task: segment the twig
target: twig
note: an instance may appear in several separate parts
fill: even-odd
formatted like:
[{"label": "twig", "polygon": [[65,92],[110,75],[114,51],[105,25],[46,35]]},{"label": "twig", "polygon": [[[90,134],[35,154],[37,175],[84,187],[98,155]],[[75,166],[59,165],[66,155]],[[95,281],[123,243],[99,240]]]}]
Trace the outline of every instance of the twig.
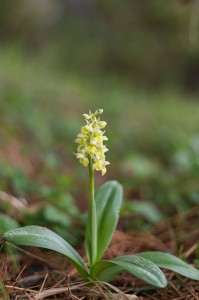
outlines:
[{"label": "twig", "polygon": [[27,205],[27,201],[25,199],[21,198],[19,199],[15,197],[12,195],[5,193],[7,192],[1,191],[0,192],[0,200],[4,201],[5,202],[9,203],[14,207],[19,210],[21,210],[25,209]]},{"label": "twig", "polygon": [[41,293],[42,290],[45,284],[46,280],[48,276],[48,273],[46,273],[45,277],[41,286],[39,293]]},{"label": "twig", "polygon": [[176,288],[172,282],[168,282],[168,283],[176,292],[181,298],[182,296],[182,295],[178,289],[177,290],[177,286]]}]

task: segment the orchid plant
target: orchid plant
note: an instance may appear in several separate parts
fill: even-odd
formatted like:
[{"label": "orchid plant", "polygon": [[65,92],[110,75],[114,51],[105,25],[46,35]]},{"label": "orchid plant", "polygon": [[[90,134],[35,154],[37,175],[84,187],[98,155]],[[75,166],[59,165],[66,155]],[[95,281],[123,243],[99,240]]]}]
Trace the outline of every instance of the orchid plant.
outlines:
[{"label": "orchid plant", "polygon": [[87,264],[74,248],[66,241],[61,237],[47,228],[38,226],[27,226],[11,230],[5,233],[3,237],[5,241],[19,245],[40,247],[53,250],[64,255],[78,271],[84,281],[94,281],[98,280],[103,281],[109,281],[115,276],[123,272],[128,272],[151,285],[158,287],[164,287],[168,284],[166,278],[160,268],[166,268],[185,276],[199,281],[199,271],[180,259],[168,253],[158,252],[145,252],[117,257],[111,260],[107,260],[101,259],[110,243],[118,221],[119,213],[122,203],[122,186],[116,181],[109,181],[103,184],[95,194],[94,171],[101,171],[103,176],[106,172],[106,168],[109,163],[105,158],[105,154],[108,150],[104,143],[108,138],[104,135],[105,131],[106,122],[100,120],[100,115],[104,112],[101,108],[92,113],[82,115],[87,123],[82,128],[75,141],[78,145],[76,156],[80,163],[89,168],[90,188],[90,200],[87,218],[85,237],[87,260]]}]

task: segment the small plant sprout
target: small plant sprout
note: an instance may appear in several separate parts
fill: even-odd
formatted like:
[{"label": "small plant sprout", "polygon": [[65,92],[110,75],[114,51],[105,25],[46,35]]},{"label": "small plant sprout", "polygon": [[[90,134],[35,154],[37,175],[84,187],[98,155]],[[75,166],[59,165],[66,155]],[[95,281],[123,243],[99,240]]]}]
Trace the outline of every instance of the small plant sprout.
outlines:
[{"label": "small plant sprout", "polygon": [[199,271],[178,258],[168,253],[158,252],[147,252],[117,257],[111,260],[103,260],[102,258],[111,240],[118,222],[119,213],[122,203],[122,195],[123,197],[122,186],[116,181],[109,181],[104,184],[95,192],[94,175],[94,171],[101,171],[103,176],[106,172],[106,168],[109,163],[105,158],[105,154],[108,150],[104,144],[107,139],[104,129],[106,125],[106,121],[101,121],[100,117],[103,112],[103,109],[97,109],[94,113],[84,114],[83,117],[86,121],[85,125],[81,127],[81,131],[77,136],[75,142],[78,144],[76,156],[82,165],[89,168],[90,190],[90,198],[89,207],[86,225],[85,240],[88,263],[86,263],[74,248],[66,241],[58,235],[45,227],[35,226],[27,226],[20,228],[13,229],[5,233],[3,237],[5,241],[19,245],[40,247],[53,250],[64,255],[78,271],[84,281],[96,280],[109,281],[115,276],[123,272],[128,272],[153,286],[160,287],[164,287],[168,284],[164,274],[159,268],[166,268],[192,279],[199,280]]}]

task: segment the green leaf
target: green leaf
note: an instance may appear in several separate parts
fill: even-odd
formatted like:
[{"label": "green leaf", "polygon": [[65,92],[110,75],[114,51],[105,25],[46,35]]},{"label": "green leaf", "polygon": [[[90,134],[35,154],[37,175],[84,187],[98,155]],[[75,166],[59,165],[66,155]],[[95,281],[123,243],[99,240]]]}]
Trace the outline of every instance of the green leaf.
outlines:
[{"label": "green leaf", "polygon": [[100,259],[102,257],[110,242],[113,234],[117,225],[118,220],[119,216],[119,212],[122,202],[122,198],[123,194],[122,187],[117,181],[108,181],[100,187],[96,194],[96,201],[97,223],[97,259]]},{"label": "green leaf", "polygon": [[129,256],[124,256],[118,257],[110,261],[105,261],[97,262],[94,266],[92,271],[95,276],[97,276],[98,275],[101,280],[106,280],[108,276],[110,280],[111,276],[114,276],[123,271],[129,272],[144,281],[150,284],[151,285],[158,287],[164,287],[167,285],[167,281],[164,274],[163,273],[155,264],[148,260],[143,258],[136,255],[127,255]]},{"label": "green leaf", "polygon": [[3,235],[4,240],[14,244],[28,246],[33,246],[40,247],[56,251],[66,256],[69,260],[76,268],[82,276],[85,281],[88,276],[88,271],[86,265],[81,257],[72,246],[58,235],[52,231],[44,227],[37,226],[31,225],[33,226],[27,226],[20,228],[11,230],[7,232]]},{"label": "green leaf", "polygon": [[137,255],[141,256],[142,257],[151,261],[157,265],[162,268],[165,268],[176,272],[184,276],[195,280],[199,280],[199,270],[198,270],[175,256],[168,253],[158,252],[159,251],[155,251],[151,252],[147,252],[139,253]]},{"label": "green leaf", "polygon": [[21,227],[20,226],[16,221],[9,217],[3,214],[0,214],[0,234],[3,234],[4,232],[17,227]]},{"label": "green leaf", "polygon": [[132,213],[136,214],[141,215],[148,220],[148,221],[152,223],[156,223],[163,219],[163,217],[162,215],[154,204],[146,201],[141,201],[143,202],[138,201],[134,201],[132,202],[126,202],[123,207],[124,212]]},{"label": "green leaf", "polygon": [[95,263],[95,264],[91,269],[91,274],[90,274],[92,279],[98,279],[106,282],[110,281],[113,277],[122,272],[123,270],[121,267],[117,266],[111,261],[102,260],[100,261]]},{"label": "green leaf", "polygon": [[70,226],[71,226],[71,218],[62,210],[61,210],[54,206],[50,204],[49,204],[45,206],[43,210],[43,215],[46,221],[47,221],[52,224],[53,223],[58,224],[66,228]]},{"label": "green leaf", "polygon": [[167,285],[167,281],[164,274],[163,273],[157,266],[157,265],[150,261],[146,259],[136,255],[126,255],[128,256],[123,256],[115,258],[113,261],[118,263],[116,264],[118,265],[125,268],[125,270],[133,274],[137,277],[144,281],[145,281],[152,285],[159,287],[164,287]]}]

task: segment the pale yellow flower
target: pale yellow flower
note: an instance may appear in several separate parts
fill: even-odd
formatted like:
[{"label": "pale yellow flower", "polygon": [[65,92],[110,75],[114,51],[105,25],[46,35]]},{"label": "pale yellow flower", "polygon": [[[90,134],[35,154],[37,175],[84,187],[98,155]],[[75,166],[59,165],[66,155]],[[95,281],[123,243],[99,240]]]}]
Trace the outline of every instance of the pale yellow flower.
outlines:
[{"label": "pale yellow flower", "polygon": [[104,131],[100,129],[104,129],[107,124],[105,121],[101,121],[99,115],[103,113],[103,109],[98,109],[93,113],[89,112],[89,114],[82,114],[87,124],[81,127],[81,132],[77,136],[75,142],[79,144],[77,150],[76,156],[79,160],[84,166],[88,166],[90,157],[93,164],[93,169],[98,171],[102,171],[103,176],[106,172],[106,166],[110,163],[105,160],[105,154],[108,150],[103,142],[109,139],[104,135]]}]

